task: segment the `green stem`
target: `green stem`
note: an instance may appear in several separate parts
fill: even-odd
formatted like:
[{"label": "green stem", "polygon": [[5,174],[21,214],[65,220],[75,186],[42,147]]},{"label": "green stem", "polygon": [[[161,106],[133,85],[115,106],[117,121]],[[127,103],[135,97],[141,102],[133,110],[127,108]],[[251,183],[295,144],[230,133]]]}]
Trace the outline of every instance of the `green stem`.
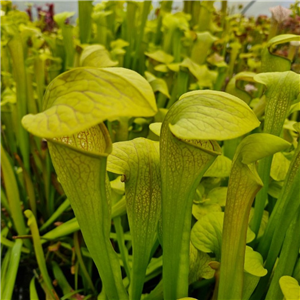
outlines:
[{"label": "green stem", "polygon": [[129,46],[127,47],[125,56],[124,63],[125,68],[130,68],[132,63],[132,53],[135,48],[136,34],[136,28],[135,23],[137,7],[137,4],[131,1],[128,1],[127,4],[126,23],[125,22],[126,27],[125,34],[125,40],[129,42]]},{"label": "green stem", "polygon": [[159,92],[157,98],[157,107],[160,108],[164,108],[167,102],[167,97],[163,94]]},{"label": "green stem", "polygon": [[78,1],[78,11],[79,15],[78,20],[79,18],[79,37],[82,44],[89,43],[90,38],[92,29],[92,18],[91,16],[93,8],[93,1]]},{"label": "green stem", "polygon": [[34,67],[35,79],[37,87],[38,103],[38,110],[39,112],[42,111],[43,103],[43,98],[45,87],[45,60],[41,59],[40,56],[37,55],[36,59],[35,57]]},{"label": "green stem", "polygon": [[300,211],[298,208],[298,212],[291,223],[286,233],[285,239],[283,244],[278,263],[275,269],[272,279],[270,287],[269,287],[267,295],[265,299],[268,300],[279,299],[283,296],[279,285],[279,281],[280,277],[287,275],[292,276],[293,271],[298,257],[300,242],[299,227],[300,229]]},{"label": "green stem", "polygon": [[30,113],[36,114],[40,110],[38,110],[36,101],[34,96],[33,83],[33,74],[28,69],[26,69],[27,87],[27,95],[28,101],[27,106],[29,114]]},{"label": "green stem", "polygon": [[23,48],[20,35],[17,32],[9,41],[7,44],[11,56],[12,62],[12,67],[14,72],[16,84],[17,104],[18,126],[17,130],[19,146],[22,154],[22,158],[25,167],[28,172],[30,172],[29,159],[29,147],[28,134],[21,124],[21,119],[26,115],[27,111],[27,93],[26,82],[27,84],[26,75],[24,57]]},{"label": "green stem", "polygon": [[159,45],[161,43],[162,37],[162,22],[163,18],[161,14],[161,12],[158,17],[157,22],[156,32],[154,36],[154,41],[155,45]]},{"label": "green stem", "polygon": [[297,46],[290,44],[289,46],[288,55],[288,59],[293,62],[294,60],[295,55],[297,55],[297,53],[299,50],[299,46]]},{"label": "green stem", "polygon": [[30,210],[26,210],[24,213],[25,215],[28,219],[28,223],[27,223],[30,228],[33,240],[34,248],[35,253],[37,262],[46,288],[45,293],[51,295],[53,299],[56,299],[57,297],[52,285],[52,281],[48,273],[46,263],[42,246],[40,241],[40,237],[38,228],[35,217],[34,216]]},{"label": "green stem", "polygon": [[255,211],[252,219],[250,223],[251,228],[253,232],[257,235],[260,227],[264,209],[265,208],[265,204],[268,198],[268,192],[271,166],[273,157],[271,157],[273,156],[262,159],[259,163],[258,168],[258,173],[264,184],[262,188],[258,193],[255,199],[255,203],[254,205]]},{"label": "green stem", "polygon": [[225,81],[227,73],[227,68],[225,67],[220,67],[222,68],[218,68],[218,75],[216,81],[214,85],[214,90],[221,91]]},{"label": "green stem", "polygon": [[175,31],[177,30],[177,27],[175,26],[169,28],[165,28],[164,35],[163,43],[162,48],[163,46],[163,51],[167,53],[172,54],[173,39]]},{"label": "green stem", "polygon": [[213,10],[214,1],[202,1],[201,4],[199,17],[198,24],[198,31],[201,32],[206,31],[210,31],[211,24],[212,20]]},{"label": "green stem", "polygon": [[187,70],[184,69],[186,68],[181,68],[178,73],[177,75],[176,82],[173,86],[171,97],[167,105],[167,108],[169,108],[177,101],[179,97],[188,91],[189,74]]},{"label": "green stem", "polygon": [[126,274],[130,283],[130,278],[131,278],[130,274],[130,270],[128,258],[128,252],[126,247],[125,246],[124,234],[123,229],[121,222],[121,218],[119,217],[117,217],[113,219],[114,226],[116,231],[118,244],[121,256]]},{"label": "green stem", "polygon": [[277,35],[278,27],[279,24],[278,23],[274,18],[272,18],[269,31],[268,40],[269,40],[276,36]]},{"label": "green stem", "polygon": [[95,293],[96,291],[90,276],[87,270],[84,262],[82,257],[81,250],[78,237],[78,232],[77,232],[75,233],[74,234],[74,246],[77,259],[78,262],[84,277],[86,280],[91,290]]},{"label": "green stem", "polygon": [[178,98],[182,95],[188,91],[189,75],[189,74],[188,70],[180,69],[178,76],[178,83],[177,98]]},{"label": "green stem", "polygon": [[109,45],[111,41],[116,40],[116,34],[117,22],[119,12],[117,11],[120,9],[120,5],[123,5],[117,1],[108,1],[109,5],[105,8],[105,12],[107,12],[107,29],[109,34],[107,35],[108,41],[107,39],[107,44]]},{"label": "green stem", "polygon": [[173,35],[173,42],[172,40],[173,46],[173,51],[172,51],[174,58],[174,62],[180,62],[181,60],[181,52],[182,44],[181,40],[182,36],[182,31],[178,28],[176,28]]},{"label": "green stem", "polygon": [[228,4],[227,0],[223,0],[222,2],[221,0],[221,28],[225,28],[227,14],[227,10]]},{"label": "green stem", "polygon": [[192,1],[186,0],[183,1],[184,6],[183,8],[183,12],[187,14],[192,14]]},{"label": "green stem", "polygon": [[232,78],[234,71],[235,65],[237,61],[238,55],[240,51],[240,45],[233,42],[232,47],[230,54],[230,58],[229,65],[227,71],[227,76],[228,78]]},{"label": "green stem", "polygon": [[95,21],[97,30],[96,33],[95,42],[105,46],[106,48],[107,46],[107,22],[106,17],[107,17],[105,13],[100,12],[95,15],[94,17]]},{"label": "green stem", "polygon": [[141,51],[141,49],[144,33],[146,22],[148,18],[148,13],[149,15],[151,5],[151,1],[144,1],[143,4],[143,8],[140,23],[141,21],[140,25],[139,32],[136,40],[135,53],[133,60],[132,68],[133,70],[138,71],[138,64],[142,63],[140,58],[144,55]]},{"label": "green stem", "polygon": [[42,147],[42,172],[44,184],[44,189],[45,189],[44,193],[46,201],[46,205],[45,210],[46,210],[48,215],[50,215],[54,212],[52,210],[53,206],[53,202],[51,205],[50,188],[51,190],[51,162],[50,155],[47,148],[43,149]]},{"label": "green stem", "polygon": [[30,176],[24,168],[23,170],[24,178],[25,182],[26,190],[29,200],[30,209],[31,209],[35,217],[37,216],[36,199],[34,185],[32,181]]},{"label": "green stem", "polygon": [[[63,39],[63,44],[61,48],[63,47],[63,53],[61,50],[59,56],[63,58],[64,64],[64,70],[67,70],[74,67],[75,50],[73,36],[73,26],[67,23],[66,23],[68,19],[69,18],[75,14],[73,13],[69,13],[65,12],[67,13],[60,13],[55,15],[54,18],[55,22],[59,25]],[[58,43],[55,45],[58,46]],[[56,46],[57,50],[59,49]]]}]

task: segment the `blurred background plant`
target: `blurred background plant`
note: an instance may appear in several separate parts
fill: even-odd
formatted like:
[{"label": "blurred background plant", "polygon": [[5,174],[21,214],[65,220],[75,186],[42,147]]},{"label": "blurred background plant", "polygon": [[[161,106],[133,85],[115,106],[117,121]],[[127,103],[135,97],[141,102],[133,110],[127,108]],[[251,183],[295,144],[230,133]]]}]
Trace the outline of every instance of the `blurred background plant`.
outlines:
[{"label": "blurred background plant", "polygon": [[[227,92],[244,100],[254,111],[259,119],[263,122],[265,102],[263,95],[263,85],[253,80],[254,73],[267,72],[262,63],[263,49],[267,49],[270,55],[287,59],[293,72],[300,73],[299,40],[284,38],[279,42],[269,43],[270,38],[283,34],[300,35],[300,14],[299,1],[292,2],[289,9],[280,7],[273,8],[271,17],[261,14],[256,17],[246,16],[241,13],[245,6],[229,7],[225,0],[216,8],[213,1],[184,1],[181,7],[175,2],[163,0],[159,3],[126,1],[107,1],[95,4],[91,1],[80,1],[68,4],[68,12],[55,13],[58,3],[28,5],[25,11],[18,10],[19,2],[1,1],[1,159],[2,163],[1,174],[1,254],[2,261],[1,272],[2,299],[14,299],[43,297],[43,292],[51,299],[95,299],[101,290],[101,283],[94,264],[86,248],[73,212],[56,175],[47,148],[47,141],[28,134],[21,125],[20,120],[28,113],[36,114],[42,110],[45,88],[57,75],[78,66],[105,67],[125,67],[136,71],[146,78],[153,89],[159,110],[154,118],[123,117],[105,121],[113,142],[129,140],[139,137],[149,137],[155,140],[159,139],[149,129],[149,123],[162,122],[167,111],[183,93],[195,90],[209,89]],[[124,239],[129,255],[128,261],[130,268],[131,239],[125,206],[113,206],[112,214],[121,218],[113,222],[111,240],[116,251],[123,256],[119,239]],[[161,248],[154,253],[155,260],[148,269],[143,293],[149,293],[161,278]],[[293,106],[289,117],[284,126],[284,136],[294,144],[296,137],[292,127],[299,119],[299,106]],[[211,294],[212,279],[206,279],[191,288],[195,295],[202,293]],[[124,194],[124,187],[115,184],[116,175],[109,174],[113,191],[120,199]],[[213,182],[219,176],[213,176],[203,183],[206,197],[217,185]],[[225,155],[231,160],[238,142],[224,143]],[[271,199],[276,198],[281,180],[272,179]],[[78,20],[74,12],[71,5],[77,5]],[[287,156],[281,159],[290,161],[291,157]],[[123,262],[125,275],[127,266]]]}]

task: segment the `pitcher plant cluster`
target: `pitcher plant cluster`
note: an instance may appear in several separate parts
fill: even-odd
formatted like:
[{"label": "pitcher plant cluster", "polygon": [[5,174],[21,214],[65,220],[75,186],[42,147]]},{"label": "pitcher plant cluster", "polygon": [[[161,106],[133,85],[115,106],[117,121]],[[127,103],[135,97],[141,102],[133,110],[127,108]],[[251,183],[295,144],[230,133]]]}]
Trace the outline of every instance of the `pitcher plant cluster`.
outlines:
[{"label": "pitcher plant cluster", "polygon": [[45,10],[38,6],[38,20],[32,21],[33,6],[29,6],[26,13],[17,10],[10,1],[2,1],[1,70],[2,97],[1,108],[1,176],[2,229],[1,234],[1,299],[15,299],[25,286],[28,291],[27,299],[169,300],[184,299],[251,299],[298,299],[300,295],[300,200],[300,103],[300,8],[298,0],[288,9],[278,6],[271,9],[272,17],[246,18],[238,7],[234,14],[227,6],[227,1],[222,1],[220,10],[216,9],[213,1],[184,1],[183,11],[176,11],[176,2],[162,1],[154,12],[151,1],[107,1],[96,4],[91,1],[78,1],[79,16],[76,25],[72,25],[72,12],[54,14],[55,8],[52,4]]}]

